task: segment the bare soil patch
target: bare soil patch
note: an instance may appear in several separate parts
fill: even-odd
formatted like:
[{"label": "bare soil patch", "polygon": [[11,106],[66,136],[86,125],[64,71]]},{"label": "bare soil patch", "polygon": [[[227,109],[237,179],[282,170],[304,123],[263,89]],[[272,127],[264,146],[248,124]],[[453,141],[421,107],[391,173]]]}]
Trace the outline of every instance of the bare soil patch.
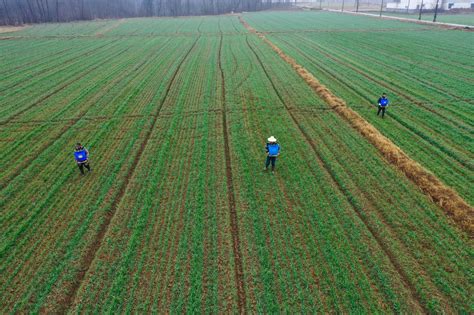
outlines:
[{"label": "bare soil patch", "polygon": [[0,26],[0,34],[5,33],[10,33],[22,30],[28,27],[29,26]]}]

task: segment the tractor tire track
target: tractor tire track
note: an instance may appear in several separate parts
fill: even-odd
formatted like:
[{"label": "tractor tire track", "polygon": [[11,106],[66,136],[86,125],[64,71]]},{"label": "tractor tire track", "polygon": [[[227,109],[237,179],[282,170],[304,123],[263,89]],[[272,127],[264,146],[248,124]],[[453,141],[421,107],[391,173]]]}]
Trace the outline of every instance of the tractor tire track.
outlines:
[{"label": "tractor tire track", "polygon": [[241,22],[251,33],[255,34],[267,44],[275,52],[298,73],[320,98],[324,100],[330,107],[334,108],[336,113],[344,119],[373,145],[374,145],[385,158],[388,163],[392,164],[400,170],[448,215],[452,217],[459,227],[467,233],[472,235],[474,231],[474,209],[454,190],[448,187],[443,183],[434,175],[430,173],[417,162],[412,159],[389,139],[384,136],[373,126],[369,123],[357,113],[348,107],[344,101],[336,96],[316,79],[311,73],[286,54],[263,35],[259,33],[249,25],[240,17]]},{"label": "tractor tire track", "polygon": [[243,270],[243,262],[240,241],[240,234],[239,230],[234,188],[232,170],[232,164],[230,151],[229,136],[226,108],[226,93],[224,72],[222,66],[222,50],[223,36],[221,32],[218,54],[218,66],[221,78],[221,100],[223,108],[222,113],[222,119],[226,168],[226,174],[227,192],[230,211],[230,220],[233,244],[235,278],[238,297],[238,312],[241,314],[245,313],[246,309],[246,297]]},{"label": "tractor tire track", "polygon": [[75,301],[81,285],[93,262],[107,232],[111,222],[116,213],[119,206],[124,196],[141,158],[150,139],[153,131],[160,116],[160,112],[165,102],[173,84],[182,66],[195,47],[200,38],[199,35],[181,60],[174,72],[165,91],[164,95],[157,109],[156,113],[152,115],[153,119],[150,128],[145,132],[144,139],[139,148],[126,175],[124,182],[121,186],[117,195],[113,201],[110,209],[105,216],[103,221],[99,228],[99,230],[94,242],[90,246],[84,256],[85,257],[83,270],[78,274],[73,286],[62,306],[62,312],[70,309]]},{"label": "tractor tire track", "polygon": [[302,135],[305,140],[311,147],[319,163],[324,169],[329,176],[332,186],[336,187],[345,198],[358,217],[364,224],[385,254],[389,259],[395,271],[396,270],[405,286],[410,292],[412,298],[416,303],[420,310],[423,310],[427,314],[428,312],[424,304],[422,299],[405,271],[398,261],[395,254],[385,245],[382,238],[378,232],[366,219],[362,214],[361,211],[337,180],[333,170],[329,167],[321,156],[314,141],[300,123],[288,107],[285,101],[268,72],[263,62],[253,46],[247,41],[248,45],[256,57],[260,65],[273,88],[279,99],[284,105],[291,119]]},{"label": "tractor tire track", "polygon": [[[286,205],[286,209],[287,215],[291,218],[290,222],[294,224],[295,232],[293,236],[295,240],[298,240],[304,253],[304,257],[308,262],[312,261],[310,252],[308,239],[303,239],[306,231],[301,227],[302,223],[302,217],[298,215],[294,209],[294,206],[301,206],[301,204],[290,198],[288,194],[288,190],[285,185],[284,180],[278,175],[276,179],[280,190],[283,194],[283,199]],[[312,291],[316,285],[320,298],[325,301],[325,294],[323,294],[320,285],[319,280],[316,275],[316,270],[313,264],[309,264],[308,268],[310,272],[313,283],[308,285]],[[257,124],[256,131],[258,138],[264,138],[264,134],[261,128]],[[332,272],[327,268],[325,268],[326,272],[330,275],[330,279],[333,283],[337,282]],[[323,253],[319,242],[311,239],[315,245],[319,253]],[[248,121],[249,118],[244,116],[244,129],[250,128]],[[326,258],[322,257],[321,260],[326,267],[328,266],[328,262]],[[244,113],[249,113],[248,108],[245,108]],[[322,313],[326,313],[330,310],[325,309]],[[292,277],[294,284],[298,281]],[[286,254],[285,256],[286,260],[289,260]],[[321,307],[326,304],[323,301]],[[252,103],[251,105],[256,105]]]}]

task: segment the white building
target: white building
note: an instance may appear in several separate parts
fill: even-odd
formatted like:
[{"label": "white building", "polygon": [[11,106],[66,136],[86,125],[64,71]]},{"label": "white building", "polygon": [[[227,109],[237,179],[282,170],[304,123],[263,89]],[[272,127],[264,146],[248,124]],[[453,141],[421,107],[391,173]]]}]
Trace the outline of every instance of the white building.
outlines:
[{"label": "white building", "polygon": [[[419,9],[422,2],[422,0],[393,0],[388,2],[386,6],[387,10],[399,11],[406,10],[413,11]],[[438,8],[442,10],[461,9],[474,9],[474,0],[439,0]],[[430,10],[435,10],[437,0],[423,0],[423,9]]]}]

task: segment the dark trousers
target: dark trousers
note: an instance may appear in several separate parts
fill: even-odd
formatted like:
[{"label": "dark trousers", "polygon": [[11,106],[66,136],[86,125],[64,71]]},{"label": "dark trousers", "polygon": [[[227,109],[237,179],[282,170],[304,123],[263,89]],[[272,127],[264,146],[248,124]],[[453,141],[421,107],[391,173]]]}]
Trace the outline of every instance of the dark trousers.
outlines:
[{"label": "dark trousers", "polygon": [[77,164],[80,170],[81,174],[84,174],[84,167],[90,172],[91,170],[89,164],[89,162],[87,161],[83,162],[78,162]]},{"label": "dark trousers", "polygon": [[267,169],[271,162],[272,168],[272,170],[274,170],[276,161],[276,157],[274,156],[267,156],[265,165]]},{"label": "dark trousers", "polygon": [[383,118],[385,113],[386,107],[387,106],[379,106],[378,109],[377,115],[381,114],[379,113],[382,112],[382,118]]}]

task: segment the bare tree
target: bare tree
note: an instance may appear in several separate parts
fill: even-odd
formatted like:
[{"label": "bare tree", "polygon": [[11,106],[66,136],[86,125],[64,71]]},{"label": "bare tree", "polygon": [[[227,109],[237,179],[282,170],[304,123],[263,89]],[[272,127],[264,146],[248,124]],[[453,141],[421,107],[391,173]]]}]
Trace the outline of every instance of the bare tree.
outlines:
[{"label": "bare tree", "polygon": [[59,0],[56,0],[56,8],[55,6],[56,14],[56,22],[59,22],[60,21],[59,16]]},{"label": "bare tree", "polygon": [[3,5],[5,14],[3,18],[3,23],[6,24],[13,24],[11,19],[10,16],[8,6],[6,0],[3,0]]},{"label": "bare tree", "polygon": [[[142,16],[168,16],[214,14],[221,14],[230,12],[253,11],[264,9],[272,6],[272,0],[1,0],[0,7],[0,24],[18,24],[27,23],[58,22],[74,20],[84,20],[98,18],[116,18]],[[277,0],[281,3],[292,4],[296,0]]]}]

